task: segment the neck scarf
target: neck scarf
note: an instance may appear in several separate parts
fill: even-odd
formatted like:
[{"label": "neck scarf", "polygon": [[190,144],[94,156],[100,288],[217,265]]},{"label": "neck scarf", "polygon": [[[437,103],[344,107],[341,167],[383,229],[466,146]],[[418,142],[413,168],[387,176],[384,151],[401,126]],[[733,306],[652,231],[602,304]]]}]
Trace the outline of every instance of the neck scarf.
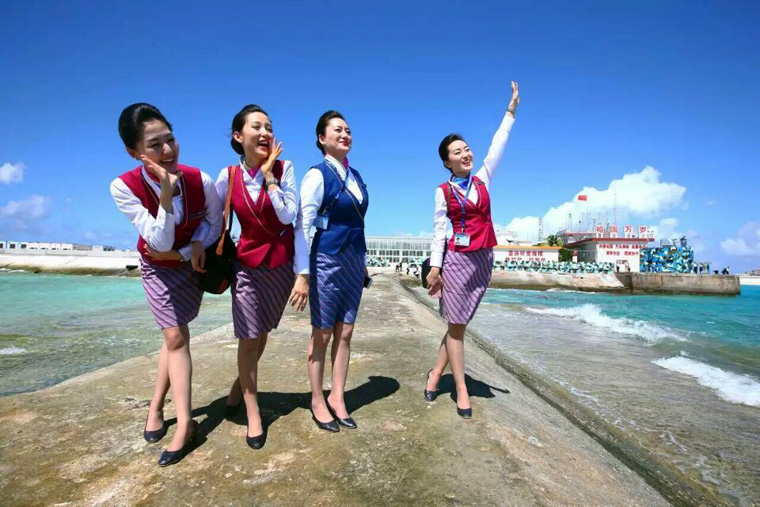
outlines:
[{"label": "neck scarf", "polygon": [[469,184],[470,180],[470,176],[469,175],[466,177],[462,177],[452,176],[452,183],[456,184],[458,186],[463,189],[466,189]]}]

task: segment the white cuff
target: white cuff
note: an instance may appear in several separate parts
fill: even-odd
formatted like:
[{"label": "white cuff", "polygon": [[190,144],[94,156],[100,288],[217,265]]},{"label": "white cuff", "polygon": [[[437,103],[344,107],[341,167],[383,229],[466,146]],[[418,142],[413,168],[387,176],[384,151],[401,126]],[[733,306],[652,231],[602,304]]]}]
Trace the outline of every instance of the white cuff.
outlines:
[{"label": "white cuff", "polygon": [[444,257],[444,253],[442,252],[432,252],[431,255],[430,266],[433,267],[442,267]]}]

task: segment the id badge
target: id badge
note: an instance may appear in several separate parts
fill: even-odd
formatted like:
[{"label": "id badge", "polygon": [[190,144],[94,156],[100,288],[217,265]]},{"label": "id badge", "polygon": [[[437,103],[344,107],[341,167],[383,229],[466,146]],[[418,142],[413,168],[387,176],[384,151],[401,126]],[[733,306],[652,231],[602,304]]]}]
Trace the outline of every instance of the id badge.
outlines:
[{"label": "id badge", "polygon": [[318,229],[322,230],[326,230],[328,228],[329,222],[329,217],[326,215],[322,214],[318,214],[314,221],[314,226]]},{"label": "id badge", "polygon": [[461,246],[466,247],[470,245],[470,237],[468,234],[462,233],[457,233],[454,237],[454,245],[457,246]]}]

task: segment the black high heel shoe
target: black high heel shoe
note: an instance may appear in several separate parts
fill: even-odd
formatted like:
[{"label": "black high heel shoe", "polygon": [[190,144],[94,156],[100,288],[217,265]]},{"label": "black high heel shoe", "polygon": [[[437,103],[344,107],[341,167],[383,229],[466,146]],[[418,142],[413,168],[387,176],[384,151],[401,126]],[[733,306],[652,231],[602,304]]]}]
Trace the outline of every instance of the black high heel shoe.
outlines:
[{"label": "black high heel shoe", "polygon": [[311,411],[312,418],[318,427],[323,430],[331,432],[339,432],[340,430],[338,424],[334,419],[328,422],[322,422],[317,419],[312,409],[310,407],[310,413]]},{"label": "black high heel shoe", "polygon": [[158,466],[164,467],[175,464],[182,460],[191,446],[195,441],[199,433],[199,426],[197,422],[193,420],[192,425],[192,432],[190,437],[180,450],[174,451],[164,450],[158,461]]},{"label": "black high heel shoe", "polygon": [[465,419],[471,419],[472,417],[472,408],[464,409],[460,409],[457,405],[457,415]]},{"label": "black high heel shoe", "polygon": [[249,447],[255,450],[261,449],[264,445],[266,441],[266,431],[263,431],[261,434],[253,437],[248,437],[246,432],[246,442]]},{"label": "black high heel shoe", "polygon": [[357,425],[353,418],[349,416],[348,418],[343,419],[338,417],[337,414],[330,404],[326,398],[326,405],[329,411],[334,418],[340,425],[345,427],[349,429],[356,429]]},{"label": "black high heel shoe", "polygon": [[[147,430],[147,417],[144,432],[144,438],[147,442],[151,443],[155,443],[159,441],[166,435],[168,427],[166,421],[162,421],[162,427],[157,430]],[[163,420],[163,413],[162,418]]]},{"label": "black high heel shoe", "polygon": [[434,402],[437,397],[437,389],[433,391],[429,390],[427,390],[427,383],[429,382],[429,378],[430,374],[433,370],[434,369],[430,369],[427,374],[426,377],[426,384],[424,390],[424,397],[427,402]]}]

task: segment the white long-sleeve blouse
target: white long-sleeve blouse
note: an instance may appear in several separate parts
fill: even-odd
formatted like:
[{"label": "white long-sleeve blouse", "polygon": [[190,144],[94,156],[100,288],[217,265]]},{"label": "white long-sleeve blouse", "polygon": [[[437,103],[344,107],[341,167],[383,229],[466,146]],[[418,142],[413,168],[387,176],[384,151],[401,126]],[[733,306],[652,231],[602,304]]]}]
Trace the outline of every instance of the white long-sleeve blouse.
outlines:
[{"label": "white long-sleeve blouse", "polygon": [[[167,213],[163,207],[159,205],[155,219],[150,213],[120,178],[115,178],[110,185],[110,192],[117,206],[127,217],[150,247],[159,252],[171,251],[174,241],[175,225],[180,224],[184,218],[184,207],[181,184],[179,194],[173,197],[172,202],[173,213]],[[205,198],[205,215],[192,237],[192,241],[201,241],[205,249],[219,239],[222,227],[222,209],[213,180],[206,174],[201,172],[202,181]],[[143,166],[142,175],[156,194],[160,197],[161,185],[151,180]],[[178,250],[185,261],[189,260],[192,255],[192,247],[190,243]]]},{"label": "white long-sleeve blouse", "polygon": [[[300,205],[295,233],[295,255],[296,259],[294,269],[297,274],[309,274],[309,258],[311,246],[311,238],[310,234],[313,223],[324,199],[324,179],[321,171],[312,167],[306,174],[301,184],[300,197]],[[348,171],[344,165],[330,155],[326,155],[324,159],[336,169],[341,180],[345,180],[347,190],[356,198],[359,203],[363,202],[363,196],[358,182],[352,172]]]}]

